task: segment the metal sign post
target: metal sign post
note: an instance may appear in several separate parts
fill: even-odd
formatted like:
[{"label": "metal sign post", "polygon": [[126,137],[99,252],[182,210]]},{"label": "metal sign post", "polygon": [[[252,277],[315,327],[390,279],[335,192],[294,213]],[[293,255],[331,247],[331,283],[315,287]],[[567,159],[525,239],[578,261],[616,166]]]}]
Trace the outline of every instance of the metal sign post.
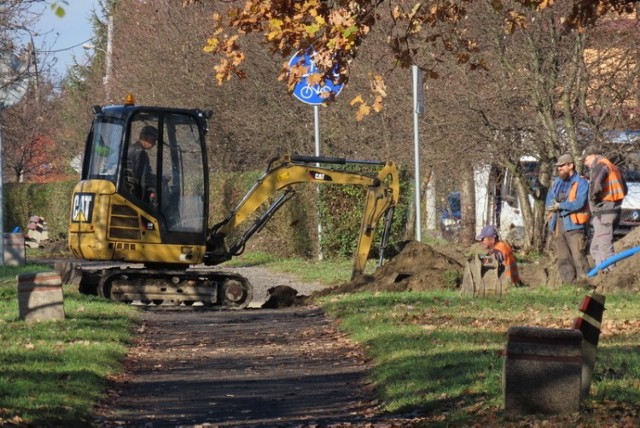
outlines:
[{"label": "metal sign post", "polygon": [[421,230],[422,226],[421,215],[420,163],[419,148],[419,114],[423,114],[425,109],[424,104],[423,74],[416,65],[412,65],[413,85],[414,134],[414,156],[415,162],[414,166],[415,184],[415,190],[416,220],[415,227],[416,231],[415,235],[418,242],[421,242]]},{"label": "metal sign post", "polygon": [[[320,137],[319,114],[319,108],[318,104],[313,106],[314,112],[314,130],[315,150],[314,152],[316,157],[320,157]],[[318,260],[323,260],[323,256],[321,244],[322,240],[322,225],[319,218],[319,212],[317,218],[318,248],[317,247],[318,256]],[[318,201],[320,196],[320,187],[316,185],[316,199],[317,197],[316,205],[318,205]],[[316,166],[319,167],[319,163],[316,163]]]},{"label": "metal sign post", "polygon": [[[336,97],[344,87],[343,83],[337,84],[331,80],[326,80],[322,86],[318,84],[309,84],[307,77],[318,72],[313,58],[316,53],[312,50],[301,50],[292,56],[288,64],[289,68],[296,66],[303,66],[307,67],[307,72],[303,75],[301,80],[295,85],[293,92],[294,97],[304,103],[313,105],[314,109],[314,126],[315,156],[320,156],[320,136],[319,113],[319,105],[323,104],[325,99],[322,95],[327,93]],[[322,226],[318,215],[317,222],[318,244],[318,261],[323,259],[321,247]],[[339,70],[335,66],[332,73],[336,78],[339,77]],[[317,190],[319,196],[320,189],[318,185]]]}]

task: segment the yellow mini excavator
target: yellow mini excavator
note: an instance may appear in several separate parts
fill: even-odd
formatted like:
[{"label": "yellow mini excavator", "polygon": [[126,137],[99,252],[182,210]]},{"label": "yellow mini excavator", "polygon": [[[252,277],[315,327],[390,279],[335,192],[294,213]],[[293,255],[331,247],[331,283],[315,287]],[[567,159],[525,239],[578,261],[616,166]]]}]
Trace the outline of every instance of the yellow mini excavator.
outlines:
[{"label": "yellow mini excavator", "polygon": [[[367,191],[359,239],[353,263],[353,277],[363,272],[379,220],[385,216],[384,228],[380,240],[380,263],[387,243],[394,209],[399,197],[399,180],[394,162],[360,161],[335,158],[291,155],[274,158],[266,171],[236,207],[219,223],[209,227],[210,209],[216,208],[216,201],[209,201],[209,182],[205,140],[210,112],[194,109],[137,106],[130,95],[122,106],[93,106],[94,118],[86,143],[81,180],[73,190],[69,230],[69,247],[74,256],[85,260],[118,262],[118,266],[83,272],[79,290],[123,302],[141,301],[156,305],[166,303],[190,305],[198,301],[208,306],[245,308],[252,299],[252,288],[247,279],[239,275],[203,267],[221,264],[242,253],[248,239],[263,226],[294,193],[297,183],[311,183],[365,186]],[[233,243],[227,243],[226,239],[259,208],[265,210]],[[370,165],[376,170],[371,174],[349,172],[334,166],[349,163]]]}]

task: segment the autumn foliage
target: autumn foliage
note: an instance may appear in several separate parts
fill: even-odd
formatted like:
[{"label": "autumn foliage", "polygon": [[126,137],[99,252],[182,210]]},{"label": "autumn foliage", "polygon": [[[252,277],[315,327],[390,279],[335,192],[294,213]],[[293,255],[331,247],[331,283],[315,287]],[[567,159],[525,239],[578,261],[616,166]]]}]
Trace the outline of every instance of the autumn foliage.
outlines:
[{"label": "autumn foliage", "polygon": [[[433,77],[438,77],[434,65],[445,55],[452,55],[459,64],[468,64],[470,69],[486,66],[482,60],[474,57],[479,46],[464,24],[472,0],[450,1],[399,1],[355,0],[329,1],[315,0],[294,1],[282,0],[276,1],[250,0],[241,5],[234,1],[225,13],[213,14],[211,37],[207,39],[204,50],[216,56],[216,80],[220,85],[234,77],[246,77],[243,65],[247,57],[242,48],[242,40],[248,33],[260,33],[263,43],[271,52],[287,56],[300,49],[312,52],[320,75],[309,78],[322,86],[325,79],[335,78],[331,72],[337,63],[340,73],[339,81],[345,81],[348,77],[349,64],[358,56],[360,47],[373,28],[386,18],[392,19],[393,24],[387,33],[387,46],[397,65],[404,68],[416,64]],[[575,0],[571,9],[561,20],[566,28],[582,31],[609,11],[628,13],[634,8],[632,1],[605,0],[595,1]],[[543,10],[554,6],[554,0],[518,0],[513,2],[494,0],[489,3],[494,10],[503,16],[504,32],[510,34],[528,25],[525,10]],[[359,94],[351,102],[357,109],[358,120],[373,111],[380,111],[385,96],[384,83],[381,71],[371,74],[371,99],[366,101]],[[307,67],[288,68],[285,62],[277,78],[286,81],[290,91],[307,71]],[[208,3],[204,0],[185,0],[183,4]]]}]

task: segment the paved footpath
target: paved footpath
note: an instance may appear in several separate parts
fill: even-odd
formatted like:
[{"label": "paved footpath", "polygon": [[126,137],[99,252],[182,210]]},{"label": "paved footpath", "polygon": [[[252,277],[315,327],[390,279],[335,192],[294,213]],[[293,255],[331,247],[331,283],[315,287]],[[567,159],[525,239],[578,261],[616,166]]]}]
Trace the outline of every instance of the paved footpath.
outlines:
[{"label": "paved footpath", "polygon": [[256,309],[212,311],[200,308],[168,307],[142,309],[144,323],[140,330],[139,343],[131,352],[126,364],[127,372],[116,380],[107,399],[98,408],[96,424],[103,426],[139,426],[150,427],[181,426],[306,427],[375,426],[374,419],[369,418],[378,404],[371,386],[366,383],[367,363],[359,347],[350,341],[315,307],[296,307],[280,309]]}]

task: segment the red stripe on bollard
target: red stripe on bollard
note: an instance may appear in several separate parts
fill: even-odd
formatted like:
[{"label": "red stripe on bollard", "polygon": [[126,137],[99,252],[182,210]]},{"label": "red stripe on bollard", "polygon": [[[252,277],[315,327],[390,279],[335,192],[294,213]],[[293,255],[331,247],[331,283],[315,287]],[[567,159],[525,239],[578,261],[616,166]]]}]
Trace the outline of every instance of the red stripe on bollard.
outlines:
[{"label": "red stripe on bollard", "polygon": [[576,330],[580,330],[583,322],[584,322],[584,319],[580,317],[576,318],[575,317],[572,327],[572,329]]},{"label": "red stripe on bollard", "polygon": [[586,296],[582,301],[580,306],[579,307],[579,311],[582,312],[586,312],[592,299],[591,298],[590,296]]}]

